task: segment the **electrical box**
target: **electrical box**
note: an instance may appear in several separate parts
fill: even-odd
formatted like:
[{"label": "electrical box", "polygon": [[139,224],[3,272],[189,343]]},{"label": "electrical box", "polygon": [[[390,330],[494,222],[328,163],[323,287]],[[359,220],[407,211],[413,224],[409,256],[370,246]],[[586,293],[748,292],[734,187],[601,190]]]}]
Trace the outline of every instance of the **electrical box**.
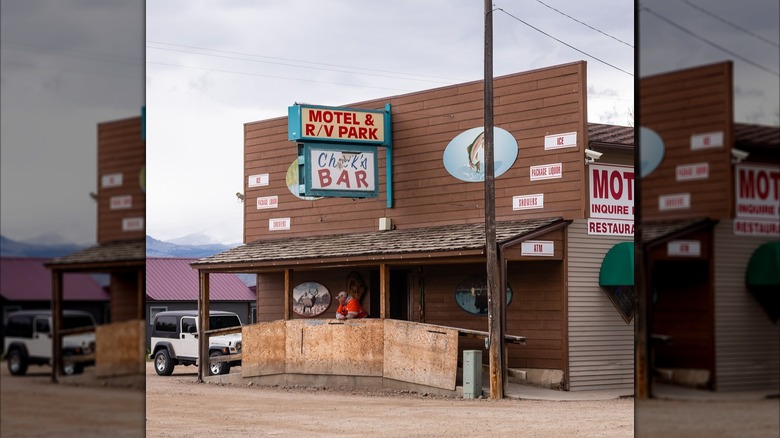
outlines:
[{"label": "electrical box", "polygon": [[383,217],[384,218],[379,218],[379,231],[385,231],[392,230],[393,225],[392,224],[392,220],[391,218]]},{"label": "electrical box", "polygon": [[463,355],[463,397],[467,399],[477,398],[482,396],[482,351],[478,350],[464,350]]}]

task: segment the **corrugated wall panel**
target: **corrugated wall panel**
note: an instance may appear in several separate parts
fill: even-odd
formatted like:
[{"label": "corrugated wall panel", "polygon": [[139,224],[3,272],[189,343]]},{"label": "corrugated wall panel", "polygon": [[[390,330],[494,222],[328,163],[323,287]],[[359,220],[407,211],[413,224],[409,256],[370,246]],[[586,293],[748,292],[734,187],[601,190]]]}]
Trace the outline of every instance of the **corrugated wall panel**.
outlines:
[{"label": "corrugated wall panel", "polygon": [[616,244],[627,240],[626,238],[607,236],[587,236],[586,220],[576,220],[568,228],[568,313],[570,390],[611,389],[634,388],[634,323],[626,324],[603,290],[597,284],[602,261],[607,252]]},{"label": "corrugated wall panel", "polygon": [[721,221],[715,228],[714,250],[715,262],[715,330],[716,352],[716,386],[719,391],[780,388],[780,325],[772,322],[745,286],[745,273],[751,255],[760,245],[773,239],[733,235],[733,221]]}]

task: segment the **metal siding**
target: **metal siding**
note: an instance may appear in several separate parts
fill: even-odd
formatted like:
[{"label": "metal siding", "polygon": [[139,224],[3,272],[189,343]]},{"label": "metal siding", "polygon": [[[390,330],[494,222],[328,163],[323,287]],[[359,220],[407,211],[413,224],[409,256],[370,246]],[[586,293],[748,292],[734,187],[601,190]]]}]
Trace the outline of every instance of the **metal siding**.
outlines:
[{"label": "metal siding", "polygon": [[733,220],[721,221],[715,228],[714,255],[716,372],[716,380],[717,390],[725,391],[780,388],[780,325],[773,324],[761,307],[745,286],[745,273],[750,257],[755,249],[762,244],[773,239],[769,237],[736,236],[733,232]]},{"label": "metal siding", "polygon": [[630,324],[626,324],[605,293],[598,285],[599,273],[604,256],[615,244],[630,240],[623,237],[609,236],[587,236],[587,224],[585,220],[575,220],[568,228],[568,315],[570,390],[615,389],[632,389],[634,385],[634,319]]}]

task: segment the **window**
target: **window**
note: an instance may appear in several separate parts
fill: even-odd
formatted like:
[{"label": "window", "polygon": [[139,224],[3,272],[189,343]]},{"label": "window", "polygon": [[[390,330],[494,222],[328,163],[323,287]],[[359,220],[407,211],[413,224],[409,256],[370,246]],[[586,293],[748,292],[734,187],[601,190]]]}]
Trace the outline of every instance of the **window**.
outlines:
[{"label": "window", "polygon": [[35,321],[35,332],[40,333],[50,333],[50,328],[48,318],[43,317],[45,318],[36,318]]},{"label": "window", "polygon": [[252,304],[251,307],[251,323],[253,324],[257,323],[257,308],[256,304]]},{"label": "window", "polygon": [[177,330],[177,318],[174,316],[163,316],[158,318],[155,325],[154,330],[160,332],[168,332],[175,333]]},{"label": "window", "polygon": [[196,320],[195,318],[191,318],[187,317],[189,318],[182,318],[181,323],[181,333],[197,333]]},{"label": "window", "polygon": [[5,336],[10,337],[15,337],[32,338],[32,315],[20,315],[9,318],[6,328]]},{"label": "window", "polygon": [[149,312],[149,316],[148,320],[150,325],[154,324],[154,319],[157,313],[168,310],[167,306],[150,306]]},{"label": "window", "polygon": [[212,330],[226,328],[235,327],[239,327],[242,325],[237,315],[226,315],[222,316],[209,316],[209,328]]},{"label": "window", "polygon": [[11,313],[22,310],[21,306],[15,305],[8,305],[10,306],[5,306],[3,309],[3,323],[4,325],[8,323],[8,318]]}]

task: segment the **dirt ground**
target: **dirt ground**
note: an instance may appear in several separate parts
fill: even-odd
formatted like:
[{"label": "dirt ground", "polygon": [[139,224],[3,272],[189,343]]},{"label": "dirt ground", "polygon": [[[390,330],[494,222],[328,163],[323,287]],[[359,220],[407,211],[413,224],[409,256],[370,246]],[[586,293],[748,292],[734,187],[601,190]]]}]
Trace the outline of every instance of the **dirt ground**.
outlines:
[{"label": "dirt ground", "polygon": [[270,436],[293,437],[442,437],[502,436],[521,437],[700,437],[778,437],[780,400],[775,399],[746,402],[682,402],[651,400],[638,402],[635,433],[634,399],[564,402],[513,400],[467,400],[397,391],[373,392],[305,387],[234,386],[196,383],[196,368],[179,366],[172,377],[159,377],[147,363],[146,390],[51,384],[48,367],[33,367],[26,377],[10,377],[3,361],[0,383],[0,437],[78,436],[147,437],[261,437]]}]

